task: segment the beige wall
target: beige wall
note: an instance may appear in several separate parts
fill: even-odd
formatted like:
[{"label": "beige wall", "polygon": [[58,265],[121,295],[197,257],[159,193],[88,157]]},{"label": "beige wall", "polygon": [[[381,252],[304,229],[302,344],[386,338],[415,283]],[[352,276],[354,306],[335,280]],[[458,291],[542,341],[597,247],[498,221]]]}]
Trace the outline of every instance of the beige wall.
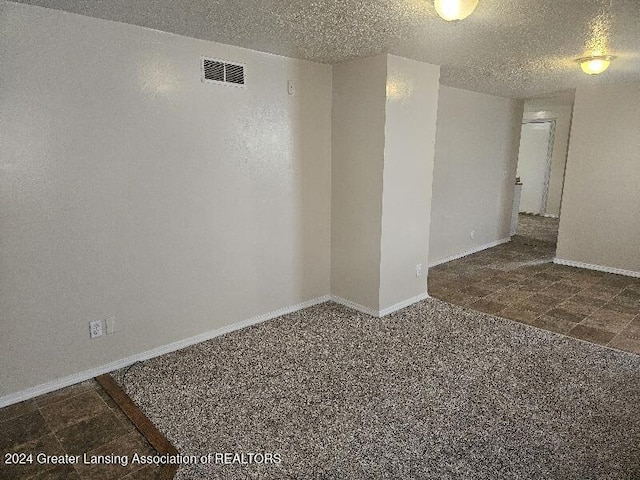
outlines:
[{"label": "beige wall", "polygon": [[[404,303],[411,303],[426,292],[426,263],[428,255],[430,200],[439,74],[439,67],[390,55],[382,55],[343,63],[333,66],[332,155],[332,226],[331,294],[352,307],[377,315],[383,315]],[[424,264],[424,276],[416,277],[416,264]]]},{"label": "beige wall", "polygon": [[[380,310],[384,309],[426,293],[426,283],[431,202],[431,190],[434,160],[434,151],[439,84],[439,67],[395,56],[389,54],[388,59],[383,184],[380,292]],[[424,276],[416,277],[416,264],[422,264]]]},{"label": "beige wall", "polygon": [[640,82],[589,88],[579,88],[576,93],[558,241],[557,259],[640,273]]},{"label": "beige wall", "polygon": [[564,182],[564,176],[567,156],[573,106],[566,104],[566,100],[546,99],[537,99],[525,102],[523,121],[546,120],[555,120],[555,126],[553,152],[552,156],[547,201],[545,213],[552,216],[559,216]]},{"label": "beige wall", "polygon": [[[447,258],[477,249],[509,237],[511,213],[523,106],[524,102],[443,86],[440,90],[437,124],[431,219],[429,263],[433,265]],[[471,231],[475,231],[475,238],[471,238]]]},{"label": "beige wall", "polygon": [[377,311],[379,306],[381,239],[382,193],[384,150],[385,96],[387,69],[386,55],[337,64],[333,68],[331,203],[331,294]]},{"label": "beige wall", "polygon": [[[0,396],[291,305],[330,293],[330,157],[331,67],[25,5],[2,3],[0,7],[0,86],[0,313]],[[200,82],[200,57],[204,55],[246,63],[248,86],[243,90]],[[121,332],[90,341],[88,322],[114,315]],[[287,79],[296,81],[297,96],[287,96]]]}]

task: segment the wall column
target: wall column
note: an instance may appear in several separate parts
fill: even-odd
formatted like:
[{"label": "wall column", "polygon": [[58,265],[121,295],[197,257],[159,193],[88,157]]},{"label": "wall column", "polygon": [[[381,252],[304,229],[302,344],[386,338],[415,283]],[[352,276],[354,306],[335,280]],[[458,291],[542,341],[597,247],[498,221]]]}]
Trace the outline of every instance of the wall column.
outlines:
[{"label": "wall column", "polygon": [[[332,152],[332,295],[352,306],[375,315],[385,314],[425,297],[435,136],[439,83],[439,67],[391,55],[363,58],[333,66]],[[422,276],[416,276],[416,267],[422,265]]]}]

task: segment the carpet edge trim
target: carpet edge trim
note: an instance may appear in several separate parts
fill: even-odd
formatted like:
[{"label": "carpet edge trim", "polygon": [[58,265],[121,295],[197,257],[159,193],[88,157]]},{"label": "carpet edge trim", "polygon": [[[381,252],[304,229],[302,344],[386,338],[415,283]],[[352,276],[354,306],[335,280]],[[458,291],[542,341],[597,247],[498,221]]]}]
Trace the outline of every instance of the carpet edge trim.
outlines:
[{"label": "carpet edge trim", "polygon": [[[109,373],[95,377],[96,381],[134,425],[136,428],[160,455],[166,455],[175,456],[179,454],[178,450],[174,446],[140,409],[114,379]],[[172,480],[177,472],[179,464],[162,464],[160,468],[158,480]]]}]

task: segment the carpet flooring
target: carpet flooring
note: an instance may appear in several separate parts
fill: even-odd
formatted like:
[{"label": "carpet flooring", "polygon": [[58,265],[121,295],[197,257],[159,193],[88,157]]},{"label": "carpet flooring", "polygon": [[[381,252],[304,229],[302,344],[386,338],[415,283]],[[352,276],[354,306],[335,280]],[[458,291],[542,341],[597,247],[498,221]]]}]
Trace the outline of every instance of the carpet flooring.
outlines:
[{"label": "carpet flooring", "polygon": [[379,320],[332,303],[325,303],[150,360],[115,375],[129,395],[184,456],[220,453],[278,453],[282,460],[279,464],[223,465],[196,463],[180,466],[178,479],[497,479],[640,479],[640,357],[465,309],[434,299],[429,299]]}]

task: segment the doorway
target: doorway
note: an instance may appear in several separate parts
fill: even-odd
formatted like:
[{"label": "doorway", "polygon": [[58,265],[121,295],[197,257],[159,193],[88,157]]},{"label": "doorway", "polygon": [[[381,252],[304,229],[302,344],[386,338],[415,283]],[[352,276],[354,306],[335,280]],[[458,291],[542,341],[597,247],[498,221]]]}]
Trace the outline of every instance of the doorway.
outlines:
[{"label": "doorway", "polygon": [[512,216],[512,240],[532,246],[551,247],[554,253],[558,235],[559,217],[547,213],[556,123],[554,119],[538,119],[523,122],[521,128],[521,136],[517,168],[517,181],[514,193],[514,202]]},{"label": "doorway", "polygon": [[520,202],[519,212],[536,215],[545,215],[548,196],[551,165],[553,150],[555,127],[555,120],[524,122],[521,128],[521,137],[517,169],[517,176],[522,184],[522,192]]}]

